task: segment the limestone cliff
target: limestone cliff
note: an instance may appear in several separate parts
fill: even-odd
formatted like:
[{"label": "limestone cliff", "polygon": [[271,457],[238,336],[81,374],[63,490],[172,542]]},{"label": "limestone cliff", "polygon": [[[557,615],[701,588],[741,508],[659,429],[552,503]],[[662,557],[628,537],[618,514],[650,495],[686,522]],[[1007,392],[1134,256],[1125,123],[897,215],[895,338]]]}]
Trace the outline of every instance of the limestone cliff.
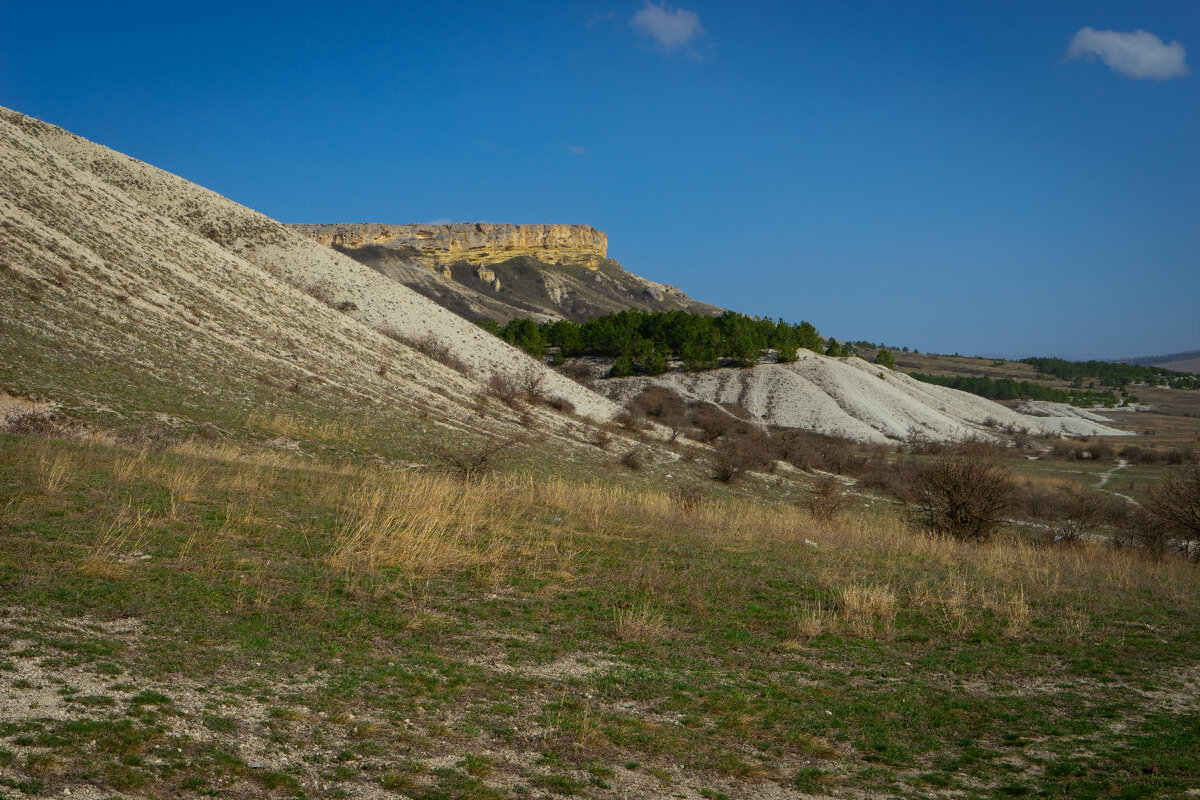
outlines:
[{"label": "limestone cliff", "polygon": [[527,254],[546,262],[598,262],[607,255],[607,236],[589,225],[535,224],[524,225],[476,223],[390,225],[371,223],[358,224],[296,225],[292,227],[321,243],[339,249],[359,249],[370,245],[396,249],[411,248],[439,263],[462,261],[484,264]]},{"label": "limestone cliff", "polygon": [[618,262],[607,257],[607,235],[588,225],[459,223],[443,225],[391,225],[366,223],[321,225],[297,224],[289,227],[351,257],[470,320],[486,317],[502,322],[522,317],[544,320],[567,318],[580,320],[623,309],[680,310],[718,314],[724,310],[692,299],[675,287],[651,281],[625,271]]}]

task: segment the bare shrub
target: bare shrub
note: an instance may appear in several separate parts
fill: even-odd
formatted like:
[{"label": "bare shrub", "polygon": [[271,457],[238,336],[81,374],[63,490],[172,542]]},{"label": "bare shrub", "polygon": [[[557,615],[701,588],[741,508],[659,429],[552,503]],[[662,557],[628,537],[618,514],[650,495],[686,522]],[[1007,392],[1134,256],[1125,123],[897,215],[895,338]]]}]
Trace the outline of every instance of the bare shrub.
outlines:
[{"label": "bare shrub", "polygon": [[706,443],[710,443],[732,431],[737,423],[735,419],[720,407],[710,403],[700,403],[693,406],[691,416],[692,422],[699,431],[699,440]]},{"label": "bare shrub", "polygon": [[318,283],[312,283],[303,288],[304,292],[314,299],[326,305],[332,306],[335,302],[329,289],[325,285]]},{"label": "bare shrub", "polygon": [[1066,487],[1058,490],[1054,495],[1051,506],[1054,511],[1047,528],[1045,539],[1046,544],[1069,545],[1076,544],[1088,533],[1094,530],[1102,523],[1104,516],[1103,506],[1094,492],[1075,487]]},{"label": "bare shrub", "polygon": [[675,440],[679,434],[688,427],[687,405],[683,398],[675,392],[665,387],[650,387],[629,402],[628,407],[633,413],[639,413],[669,429],[671,442]]},{"label": "bare shrub", "polygon": [[524,401],[534,405],[540,405],[546,401],[544,385],[547,375],[546,371],[530,367],[517,379]]},{"label": "bare shrub", "polygon": [[901,501],[907,503],[915,502],[917,497],[914,476],[916,466],[912,460],[902,458],[891,461],[881,458],[869,458],[861,468],[857,484],[860,488],[881,490]]},{"label": "bare shrub", "polygon": [[1146,465],[1163,463],[1164,458],[1163,454],[1157,450],[1136,445],[1129,445],[1122,448],[1118,453],[1119,457],[1128,461],[1133,464]]},{"label": "bare shrub", "polygon": [[386,336],[466,376],[472,376],[472,371],[468,365],[456,356],[448,345],[431,333],[420,336],[411,336],[395,329],[387,328],[380,331]]},{"label": "bare shrub", "polygon": [[612,422],[593,425],[590,430],[587,438],[588,442],[601,449],[607,449],[613,438],[613,428],[614,426]]},{"label": "bare shrub", "polygon": [[753,437],[742,436],[740,437],[724,437],[715,446],[715,452],[711,461],[713,479],[725,483],[732,483],[749,470],[762,466],[762,452],[759,444]]},{"label": "bare shrub", "polygon": [[520,406],[524,395],[524,390],[519,379],[506,373],[496,372],[491,375],[487,383],[488,390],[491,395],[512,409]]},{"label": "bare shrub", "polygon": [[576,409],[574,404],[568,399],[560,397],[549,397],[546,401],[547,405],[554,410],[564,414],[574,414]]},{"label": "bare shrub", "polygon": [[847,502],[847,495],[843,492],[840,482],[831,476],[826,475],[818,478],[814,483],[807,501],[807,507],[810,514],[818,521],[827,523],[832,521],[839,516]]},{"label": "bare shrub", "polygon": [[1172,448],[1166,452],[1165,460],[1167,464],[1176,466],[1195,462],[1195,454],[1189,450],[1181,450],[1177,448]]},{"label": "bare shrub", "polygon": [[1151,488],[1146,506],[1150,513],[1153,529],[1164,534],[1144,538],[1142,543],[1148,547],[1152,541],[1157,546],[1155,551],[1160,552],[1165,548],[1165,537],[1172,535],[1191,542],[1200,541],[1200,465],[1195,465]]},{"label": "bare shrub", "polygon": [[623,455],[620,460],[623,465],[632,471],[639,471],[644,467],[646,459],[645,451],[642,445],[638,444]]},{"label": "bare shrub", "polygon": [[626,432],[632,435],[641,433],[644,429],[644,422],[641,416],[627,410],[619,413],[615,418],[615,422],[619,424]]},{"label": "bare shrub", "polygon": [[920,526],[933,532],[962,540],[986,541],[1001,521],[1010,504],[1012,485],[1010,473],[984,452],[961,447],[957,452],[936,458],[922,468],[918,475],[916,520]]},{"label": "bare shrub", "polygon": [[586,386],[594,378],[594,372],[592,367],[588,362],[572,360],[565,363],[557,367],[557,371],[564,376]]},{"label": "bare shrub", "polygon": [[[487,381],[487,389],[489,394],[514,410],[523,411],[527,405],[537,406],[547,402],[544,387],[546,372],[531,367],[519,375],[502,372],[494,372]],[[559,403],[565,403],[569,405],[569,401],[559,399]]]},{"label": "bare shrub", "polygon": [[816,470],[854,476],[860,475],[870,460],[867,454],[873,450],[845,439],[811,432],[792,429],[783,432],[777,429],[776,450],[778,456],[799,469]]},{"label": "bare shrub", "polygon": [[461,447],[454,449],[439,445],[433,447],[435,455],[452,471],[467,479],[479,478],[483,473],[494,470],[497,456],[508,449],[524,442],[524,435],[500,437],[492,435],[475,445]]}]

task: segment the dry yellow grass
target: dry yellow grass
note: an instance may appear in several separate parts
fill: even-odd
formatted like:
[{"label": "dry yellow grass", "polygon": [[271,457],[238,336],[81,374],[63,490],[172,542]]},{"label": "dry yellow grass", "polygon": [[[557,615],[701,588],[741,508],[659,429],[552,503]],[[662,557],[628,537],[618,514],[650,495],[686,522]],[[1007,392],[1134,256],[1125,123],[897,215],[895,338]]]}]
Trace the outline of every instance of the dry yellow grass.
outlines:
[{"label": "dry yellow grass", "polygon": [[798,611],[791,621],[791,630],[796,639],[802,641],[814,638],[832,629],[836,624],[836,619],[830,610],[821,602],[812,607]]},{"label": "dry yellow grass", "polygon": [[114,461],[113,473],[115,479],[123,483],[127,483],[144,471],[146,462],[147,452],[144,448],[131,455],[119,456]]},{"label": "dry yellow grass", "polygon": [[65,453],[58,452],[51,456],[44,450],[39,453],[38,470],[38,479],[41,486],[47,493],[55,493],[62,489],[74,468],[73,460]]},{"label": "dry yellow grass", "polygon": [[[1048,549],[1003,537],[982,544],[915,535],[899,515],[849,516],[819,525],[800,507],[689,497],[685,514],[677,493],[554,478],[514,477],[465,482],[441,473],[389,473],[376,468],[317,464],[294,455],[233,445],[196,441],[172,446],[162,461],[148,461],[144,452],[131,451],[115,460],[114,473],[124,482],[139,476],[167,487],[175,514],[191,498],[227,490],[225,526],[216,531],[197,525],[179,553],[182,560],[204,551],[209,559],[220,556],[211,546],[229,537],[243,538],[261,523],[262,489],[293,468],[348,477],[356,488],[345,494],[346,480],[330,480],[324,501],[343,510],[343,523],[328,561],[333,568],[363,578],[391,569],[399,579],[463,570],[494,579],[524,567],[561,582],[570,579],[587,538],[658,542],[669,536],[702,562],[704,550],[739,552],[751,557],[795,559],[809,565],[833,605],[801,608],[789,626],[797,642],[840,628],[861,635],[887,635],[898,612],[910,607],[934,615],[964,633],[989,618],[1007,638],[1025,637],[1039,617],[1069,612],[1081,641],[1089,630],[1089,604],[1111,587],[1150,592],[1174,603],[1194,603],[1198,579],[1194,568],[1181,559],[1148,560],[1135,549],[1115,550],[1089,541],[1072,549]],[[706,574],[702,566],[688,565],[694,584],[681,584],[679,571],[634,547],[622,569],[632,588],[648,597],[669,596],[694,611],[704,611],[707,581],[737,579]],[[109,526],[84,569],[118,571],[125,567],[116,556],[145,531],[146,519],[129,518]],[[82,463],[80,454],[45,453],[38,474],[42,487],[61,487]],[[620,611],[632,627],[639,608]],[[235,468],[218,468],[218,460]]]},{"label": "dry yellow grass", "polygon": [[668,628],[662,614],[656,611],[647,604],[642,604],[637,606],[617,608],[614,613],[615,633],[618,639],[625,641],[636,641],[649,642],[661,639],[666,635]]},{"label": "dry yellow grass", "polygon": [[169,462],[165,460],[158,465],[158,478],[167,488],[169,492],[170,513],[172,519],[177,518],[180,503],[193,501],[196,497],[197,491],[206,474],[206,470],[193,462]]},{"label": "dry yellow grass", "polygon": [[79,565],[79,573],[90,576],[108,578],[120,578],[128,574],[129,566],[122,560],[140,545],[147,533],[150,512],[147,508],[134,513],[130,504],[125,504],[116,519],[112,520],[93,544],[88,554]]},{"label": "dry yellow grass", "polygon": [[256,414],[247,417],[246,425],[273,434],[291,439],[300,439],[324,441],[338,441],[352,438],[356,432],[351,426],[335,422],[310,423],[295,417],[279,414]]},{"label": "dry yellow grass", "polygon": [[440,474],[406,474],[392,478],[367,481],[342,501],[348,517],[328,562],[336,569],[352,573],[374,573],[383,568],[396,568],[408,573],[423,575],[484,565],[500,568],[512,546],[513,524],[521,515],[502,486],[493,481],[465,483]]},{"label": "dry yellow grass", "polygon": [[888,586],[854,584],[841,587],[839,594],[839,609],[842,617],[853,631],[859,636],[868,636],[874,632],[877,624],[882,627],[884,633],[890,632],[897,610],[898,603],[895,592]]}]

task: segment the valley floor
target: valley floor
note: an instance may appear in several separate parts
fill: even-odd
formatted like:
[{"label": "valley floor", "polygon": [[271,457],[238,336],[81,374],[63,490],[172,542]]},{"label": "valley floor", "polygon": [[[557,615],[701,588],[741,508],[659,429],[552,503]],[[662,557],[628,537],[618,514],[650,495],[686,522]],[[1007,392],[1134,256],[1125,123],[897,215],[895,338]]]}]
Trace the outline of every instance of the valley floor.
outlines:
[{"label": "valley floor", "polygon": [[1200,574],[1193,563],[1089,545],[1046,550],[1004,536],[987,545],[961,544],[914,534],[888,503],[864,499],[842,518],[820,523],[798,507],[524,475],[464,481],[438,473],[348,467],[227,444],[176,445],[157,452],[106,444],[0,435],[0,796],[143,797],[859,797],[1184,797],[1200,789]]}]

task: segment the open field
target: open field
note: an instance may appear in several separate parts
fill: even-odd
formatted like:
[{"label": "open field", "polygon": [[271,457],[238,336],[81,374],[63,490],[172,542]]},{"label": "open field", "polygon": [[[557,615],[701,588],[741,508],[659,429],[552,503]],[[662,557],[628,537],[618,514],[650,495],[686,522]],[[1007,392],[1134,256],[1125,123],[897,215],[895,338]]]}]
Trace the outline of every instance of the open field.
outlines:
[{"label": "open field", "polygon": [[[1114,427],[1135,432],[1137,445],[1160,448],[1181,447],[1200,449],[1200,391],[1170,389],[1133,384],[1128,389],[1143,407],[1138,410],[1095,408],[1096,413],[1113,420]],[[1068,390],[1072,384],[1054,376],[1041,374],[1031,365],[1014,361],[949,355],[895,352],[897,371],[942,375],[958,375],[993,378],[1009,378],[1019,381],[1035,381],[1057,389]],[[864,355],[869,359],[874,357],[874,351],[869,351]],[[1015,407],[1017,403],[1004,403]]]},{"label": "open field", "polygon": [[[1150,561],[1134,550],[1086,545],[1039,550],[1009,532],[982,546],[916,535],[884,498],[862,494],[842,517],[820,524],[796,504],[808,494],[806,477],[750,478],[743,487],[690,494],[516,473],[466,482],[439,473],[350,466],[226,443],[178,445],[156,452],[101,443],[0,437],[0,582],[7,603],[0,627],[0,791],[8,795],[288,797],[800,797],[804,796],[1177,797],[1199,788],[1200,572],[1181,558]],[[1028,462],[1060,480],[1077,462]]]}]

